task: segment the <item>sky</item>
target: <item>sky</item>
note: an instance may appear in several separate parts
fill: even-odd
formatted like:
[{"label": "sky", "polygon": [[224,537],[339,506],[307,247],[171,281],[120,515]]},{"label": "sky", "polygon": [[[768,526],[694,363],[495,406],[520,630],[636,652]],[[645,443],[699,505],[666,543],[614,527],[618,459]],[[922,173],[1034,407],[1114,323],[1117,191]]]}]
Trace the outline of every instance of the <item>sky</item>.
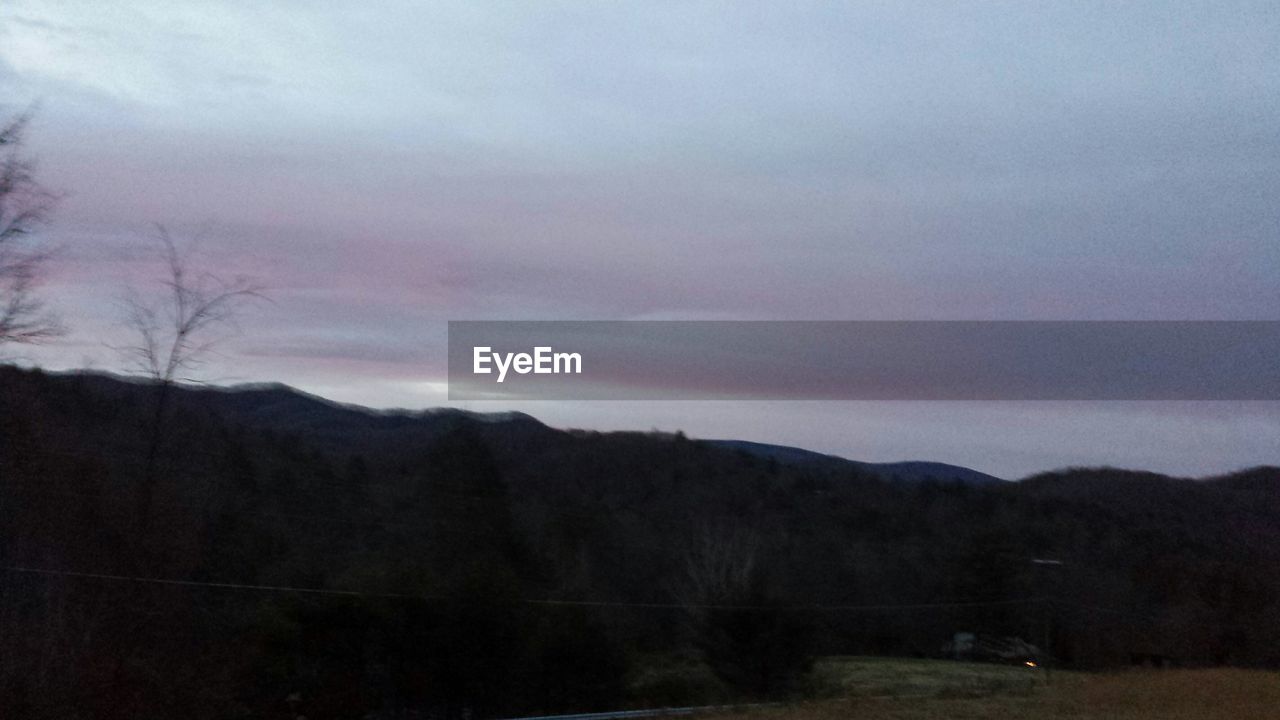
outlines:
[{"label": "sky", "polygon": [[[1280,320],[1280,7],[1268,2],[813,3],[337,2],[8,2],[0,6],[0,112],[37,108],[28,143],[44,183],[65,195],[44,237],[62,249],[44,290],[72,330],[55,345],[4,352],[47,367],[121,370],[119,299],[125,286],[155,287],[150,241],[156,222],[195,245],[192,262],[225,276],[254,276],[273,300],[248,310],[202,376],[211,382],[280,381],[339,400],[381,407],[426,407],[445,403],[445,323],[449,320],[595,319],[940,320]],[[1280,410],[1275,403],[1142,403],[564,402],[519,406],[556,426],[682,430],[691,435],[782,442],[870,461],[937,459],[1011,478],[1066,465],[1118,465],[1197,475],[1280,461]],[[477,401],[470,410],[508,409]]]}]

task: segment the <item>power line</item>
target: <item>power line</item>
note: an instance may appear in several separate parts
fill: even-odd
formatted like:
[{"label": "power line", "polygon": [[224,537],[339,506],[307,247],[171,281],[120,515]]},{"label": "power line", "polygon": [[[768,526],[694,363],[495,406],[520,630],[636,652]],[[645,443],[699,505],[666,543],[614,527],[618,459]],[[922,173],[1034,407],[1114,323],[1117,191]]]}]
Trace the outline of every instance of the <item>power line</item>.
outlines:
[{"label": "power line", "polygon": [[308,588],[217,582],[212,582],[177,579],[81,572],[16,566],[2,566],[0,570],[41,575],[112,581],[130,582],[163,585],[221,589],[318,594],[351,597],[373,597],[428,600],[433,598],[393,594],[372,594],[355,591],[317,588]]},{"label": "power line", "polygon": [[[360,527],[380,527],[387,530],[400,529],[416,530],[429,533],[448,534],[456,534],[479,537],[503,537],[497,533],[469,530],[464,530],[425,524],[374,519],[366,520],[294,513],[287,513],[219,507],[207,507],[199,504],[168,501],[159,501],[154,503],[158,507],[180,508],[197,512],[221,512],[236,516],[244,515],[262,518],[296,520],[306,522],[336,524]],[[42,487],[30,487],[34,483],[5,483],[1,486],[21,488],[18,492],[101,501],[112,497],[109,495],[49,489]]]},{"label": "power line", "polygon": [[[714,610],[786,610],[865,611],[935,609],[971,607],[1002,606],[1044,602],[1045,598],[1021,598],[986,601],[967,601],[903,604],[870,604],[866,605],[844,604],[760,605],[600,601],[544,598],[517,598],[510,602],[533,605],[643,609]],[[1,571],[59,577],[186,587],[265,592],[308,594],[375,599],[413,600],[427,602],[443,602],[460,599],[443,596],[372,592],[349,590],[241,583],[215,582],[141,576],[83,572],[20,566],[0,566]]]}]

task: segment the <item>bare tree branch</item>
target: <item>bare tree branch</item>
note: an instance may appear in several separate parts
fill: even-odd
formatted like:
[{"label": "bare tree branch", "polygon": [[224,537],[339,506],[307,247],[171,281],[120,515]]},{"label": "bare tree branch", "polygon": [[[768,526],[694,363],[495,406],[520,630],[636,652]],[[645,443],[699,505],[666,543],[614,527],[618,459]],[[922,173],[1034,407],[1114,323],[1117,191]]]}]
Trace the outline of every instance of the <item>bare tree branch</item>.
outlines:
[{"label": "bare tree branch", "polygon": [[57,200],[55,195],[41,186],[35,178],[34,163],[22,154],[24,134],[31,116],[28,111],[0,127],[0,343],[37,343],[61,335],[65,330],[56,316],[47,309],[36,293],[44,266],[51,257],[51,251],[39,248],[33,238],[34,233],[45,223]]},{"label": "bare tree branch", "polygon": [[724,524],[717,526],[706,526],[689,544],[683,558],[683,571],[674,590],[678,601],[697,615],[700,608],[710,605],[736,603],[748,596],[759,575],[758,558],[761,548],[761,536],[755,529],[739,524]]},{"label": "bare tree branch", "polygon": [[164,289],[159,296],[149,299],[135,288],[128,289],[125,298],[125,322],[135,336],[135,344],[117,349],[124,357],[156,383],[157,391],[144,473],[138,485],[136,502],[139,527],[144,533],[149,525],[152,500],[157,479],[156,464],[165,435],[166,417],[173,384],[190,379],[186,374],[197,371],[222,338],[211,334],[217,327],[234,327],[237,314],[250,302],[266,299],[260,285],[244,277],[228,281],[209,273],[191,273],[187,259],[164,227],[157,225],[156,242],[166,272],[159,285]]},{"label": "bare tree branch", "polygon": [[137,343],[119,349],[135,367],[162,385],[187,379],[182,372],[198,370],[222,338],[207,336],[218,327],[234,328],[237,315],[250,301],[265,300],[262,286],[247,278],[227,280],[206,272],[193,275],[184,256],[164,226],[158,226],[156,238],[166,274],[159,284],[164,288],[163,298],[148,300],[132,287],[125,297],[126,323],[135,335]]}]

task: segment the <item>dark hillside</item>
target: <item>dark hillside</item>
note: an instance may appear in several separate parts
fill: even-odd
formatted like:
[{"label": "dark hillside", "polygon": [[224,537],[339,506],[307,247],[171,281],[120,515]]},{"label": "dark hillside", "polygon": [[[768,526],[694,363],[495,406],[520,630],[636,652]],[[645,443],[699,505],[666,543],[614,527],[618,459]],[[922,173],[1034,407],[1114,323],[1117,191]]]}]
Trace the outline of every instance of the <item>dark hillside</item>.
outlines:
[{"label": "dark hillside", "polygon": [[708,443],[741,451],[778,462],[797,466],[852,469],[889,480],[912,482],[959,482],[969,484],[985,484],[1001,482],[999,478],[971,469],[943,463],[915,461],[882,463],[861,462],[793,447],[734,440],[707,440]]},{"label": "dark hillside", "polygon": [[[30,717],[273,715],[291,693],[305,699],[308,717],[391,716],[404,709],[491,716],[785,695],[815,653],[938,654],[956,631],[1041,639],[1047,617],[1056,661],[1083,667],[1122,665],[1135,659],[1185,664],[1280,665],[1280,519],[1275,469],[1261,468],[1201,481],[1109,469],[1072,469],[1010,483],[894,482],[849,462],[793,462],[678,434],[559,431],[519,414],[481,415],[459,412],[374,412],[332,403],[279,386],[226,390],[185,387],[156,433],[153,386],[97,375],[56,375],[0,366],[0,620],[4,629],[0,705]],[[677,675],[637,686],[638,672],[695,661],[711,668],[721,685],[694,687]]]}]

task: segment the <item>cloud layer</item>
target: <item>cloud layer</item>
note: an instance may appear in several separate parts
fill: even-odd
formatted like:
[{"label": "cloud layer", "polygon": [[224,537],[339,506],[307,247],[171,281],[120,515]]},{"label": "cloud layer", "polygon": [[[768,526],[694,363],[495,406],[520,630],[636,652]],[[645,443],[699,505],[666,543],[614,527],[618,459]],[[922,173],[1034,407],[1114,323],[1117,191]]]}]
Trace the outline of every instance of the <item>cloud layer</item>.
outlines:
[{"label": "cloud layer", "polygon": [[[13,108],[41,101],[33,142],[47,183],[68,193],[51,233],[67,250],[49,289],[77,331],[63,345],[34,356],[53,365],[116,362],[107,350],[119,285],[152,276],[137,243],[154,221],[187,235],[205,234],[205,260],[228,273],[251,272],[271,287],[277,304],[245,319],[243,337],[225,347],[218,377],[280,379],[381,405],[437,402],[442,396],[373,390],[394,382],[421,389],[443,380],[446,319],[1280,319],[1280,138],[1280,16],[1273,3],[993,3],[974,8],[915,2],[746,6],[740,3],[518,4],[446,3],[36,3],[17,0],[0,9],[0,97]],[[706,425],[768,439],[781,430],[765,417],[749,428],[708,406]],[[1223,444],[1203,465],[1247,463],[1243,439]],[[1082,444],[1075,451],[1082,462],[1133,460]],[[815,419],[813,445],[841,443]],[[915,453],[933,455],[929,437],[917,436]],[[1000,472],[1007,461],[991,456],[982,467]]]}]

